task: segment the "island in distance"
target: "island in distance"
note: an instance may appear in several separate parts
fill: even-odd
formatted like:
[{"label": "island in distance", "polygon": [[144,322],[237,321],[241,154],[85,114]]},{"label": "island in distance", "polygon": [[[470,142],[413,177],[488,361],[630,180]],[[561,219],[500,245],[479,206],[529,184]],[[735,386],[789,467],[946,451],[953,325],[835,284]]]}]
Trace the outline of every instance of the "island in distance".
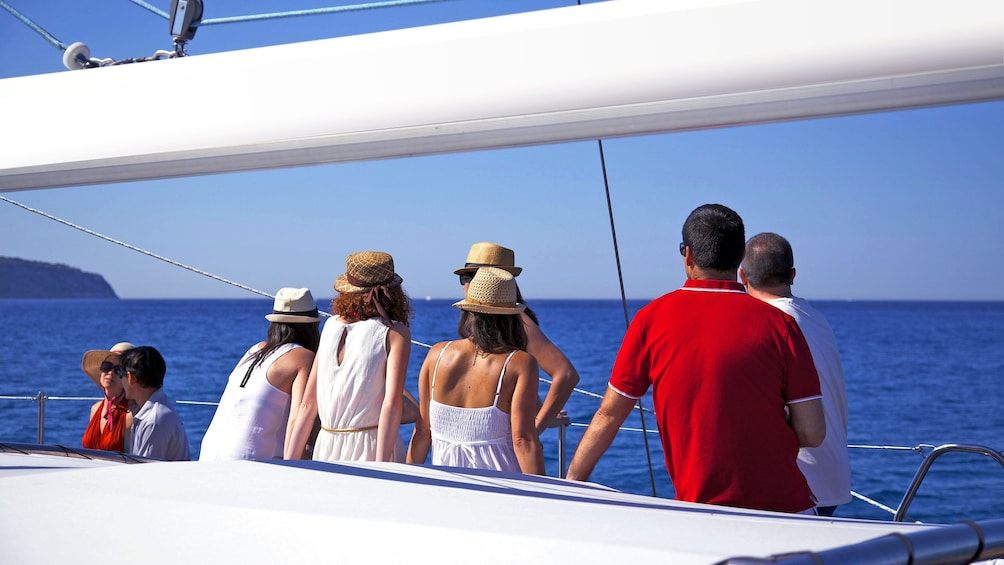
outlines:
[{"label": "island in distance", "polygon": [[63,264],[57,264],[0,256],[0,298],[118,298],[113,289],[100,274],[86,272]]}]

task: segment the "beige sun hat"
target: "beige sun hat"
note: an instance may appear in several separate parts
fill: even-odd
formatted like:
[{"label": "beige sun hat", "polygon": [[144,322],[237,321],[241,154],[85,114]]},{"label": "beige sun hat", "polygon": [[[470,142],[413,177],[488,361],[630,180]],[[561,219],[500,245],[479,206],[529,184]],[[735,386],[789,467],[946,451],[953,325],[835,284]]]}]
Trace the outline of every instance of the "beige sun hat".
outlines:
[{"label": "beige sun hat", "polygon": [[454,274],[471,273],[481,267],[497,267],[505,270],[517,277],[523,269],[515,266],[514,251],[510,249],[494,243],[486,242],[472,244],[466,261],[465,266],[454,271]]},{"label": "beige sun hat", "polygon": [[318,312],[315,301],[308,288],[282,288],[276,294],[272,313],[264,317],[271,322],[288,323],[311,323],[319,321]]},{"label": "beige sun hat", "polygon": [[132,343],[126,342],[119,342],[114,345],[108,350],[88,350],[83,356],[81,366],[82,371],[100,388],[100,365],[110,354],[119,354],[135,347]]},{"label": "beige sun hat", "polygon": [[490,267],[483,267],[478,269],[469,285],[466,298],[452,305],[463,310],[478,313],[515,315],[521,313],[527,306],[517,303],[517,286],[514,276],[507,271],[500,268]]},{"label": "beige sun hat", "polygon": [[374,251],[364,251],[351,254],[346,258],[346,272],[339,276],[334,283],[334,289],[341,293],[357,293],[366,292],[377,286],[391,287],[400,285],[404,279],[395,273],[393,258],[389,253]]}]

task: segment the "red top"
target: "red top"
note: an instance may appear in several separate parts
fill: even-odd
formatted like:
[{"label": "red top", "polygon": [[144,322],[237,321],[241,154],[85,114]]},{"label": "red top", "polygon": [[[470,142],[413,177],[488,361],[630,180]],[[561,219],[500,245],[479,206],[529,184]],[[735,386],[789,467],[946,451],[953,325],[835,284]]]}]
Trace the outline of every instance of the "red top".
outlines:
[{"label": "red top", "polygon": [[683,288],[660,297],[638,312],[628,330],[615,363],[609,386],[629,398],[639,399],[652,386],[656,416],[665,454],[665,461],[679,500],[797,513],[813,506],[810,490],[796,463],[799,446],[796,435],[786,420],[785,404],[821,397],[818,378],[807,343],[793,318],[770,305],[747,295],[741,284],[731,281],[688,280]]},{"label": "red top", "polygon": [[125,452],[125,440],[124,435],[127,410],[127,400],[123,395],[112,407],[111,425],[106,425],[104,431],[101,431],[100,424],[105,415],[106,411],[101,409],[104,405],[94,412],[85,431],[82,441],[83,448]]}]

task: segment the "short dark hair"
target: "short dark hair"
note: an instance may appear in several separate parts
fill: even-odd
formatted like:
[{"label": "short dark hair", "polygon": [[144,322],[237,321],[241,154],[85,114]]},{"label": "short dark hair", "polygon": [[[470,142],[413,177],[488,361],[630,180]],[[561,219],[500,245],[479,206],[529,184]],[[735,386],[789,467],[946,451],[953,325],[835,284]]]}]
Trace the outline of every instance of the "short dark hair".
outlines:
[{"label": "short dark hair", "polygon": [[120,364],[123,371],[132,373],[141,387],[158,389],[162,387],[166,370],[166,362],[158,350],[151,346],[140,346],[121,353]]},{"label": "short dark hair", "polygon": [[482,351],[490,353],[507,353],[515,349],[526,351],[528,339],[522,318],[519,314],[490,314],[471,312],[462,309],[458,325],[458,333],[460,337],[470,339]]},{"label": "short dark hair", "polygon": [[765,231],[750,238],[746,245],[746,254],[742,264],[743,272],[749,285],[755,288],[771,287],[791,283],[791,271],[794,266],[793,253],[790,243],[783,237],[775,233]]},{"label": "short dark hair", "polygon": [[743,220],[736,212],[721,204],[705,204],[693,210],[684,223],[682,233],[684,244],[690,247],[696,265],[701,268],[723,271],[736,271],[742,262],[745,248],[745,234]]}]

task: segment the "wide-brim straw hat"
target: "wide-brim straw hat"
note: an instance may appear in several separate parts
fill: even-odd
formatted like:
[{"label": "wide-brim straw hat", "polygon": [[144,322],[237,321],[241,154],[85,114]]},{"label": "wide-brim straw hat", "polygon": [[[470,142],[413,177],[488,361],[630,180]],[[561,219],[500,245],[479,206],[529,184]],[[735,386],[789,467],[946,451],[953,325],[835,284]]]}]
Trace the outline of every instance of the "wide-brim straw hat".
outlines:
[{"label": "wide-brim straw hat", "polygon": [[483,267],[478,269],[468,287],[466,298],[452,305],[465,311],[488,314],[517,315],[525,310],[525,305],[517,303],[517,288],[514,276],[509,272],[500,268],[490,267]]},{"label": "wide-brim straw hat", "polygon": [[357,293],[366,292],[377,286],[391,287],[400,285],[403,281],[402,277],[395,273],[393,258],[389,253],[374,251],[364,251],[351,254],[346,258],[346,272],[339,276],[334,283],[334,289],[341,293]]},{"label": "wide-brim straw hat", "polygon": [[85,353],[82,358],[81,369],[97,386],[101,387],[100,380],[101,373],[100,368],[101,363],[111,354],[120,354],[135,347],[132,343],[126,342],[119,342],[114,345],[108,350],[90,350]]},{"label": "wide-brim straw hat", "polygon": [[271,322],[286,323],[311,323],[319,321],[318,310],[314,299],[308,288],[282,288],[277,293],[274,300],[273,312],[264,317]]},{"label": "wide-brim straw hat", "polygon": [[514,254],[513,250],[491,242],[481,242],[473,244],[470,250],[464,267],[455,270],[453,274],[471,273],[481,267],[497,267],[505,270],[514,276],[518,276],[522,272],[522,268],[515,266]]}]

